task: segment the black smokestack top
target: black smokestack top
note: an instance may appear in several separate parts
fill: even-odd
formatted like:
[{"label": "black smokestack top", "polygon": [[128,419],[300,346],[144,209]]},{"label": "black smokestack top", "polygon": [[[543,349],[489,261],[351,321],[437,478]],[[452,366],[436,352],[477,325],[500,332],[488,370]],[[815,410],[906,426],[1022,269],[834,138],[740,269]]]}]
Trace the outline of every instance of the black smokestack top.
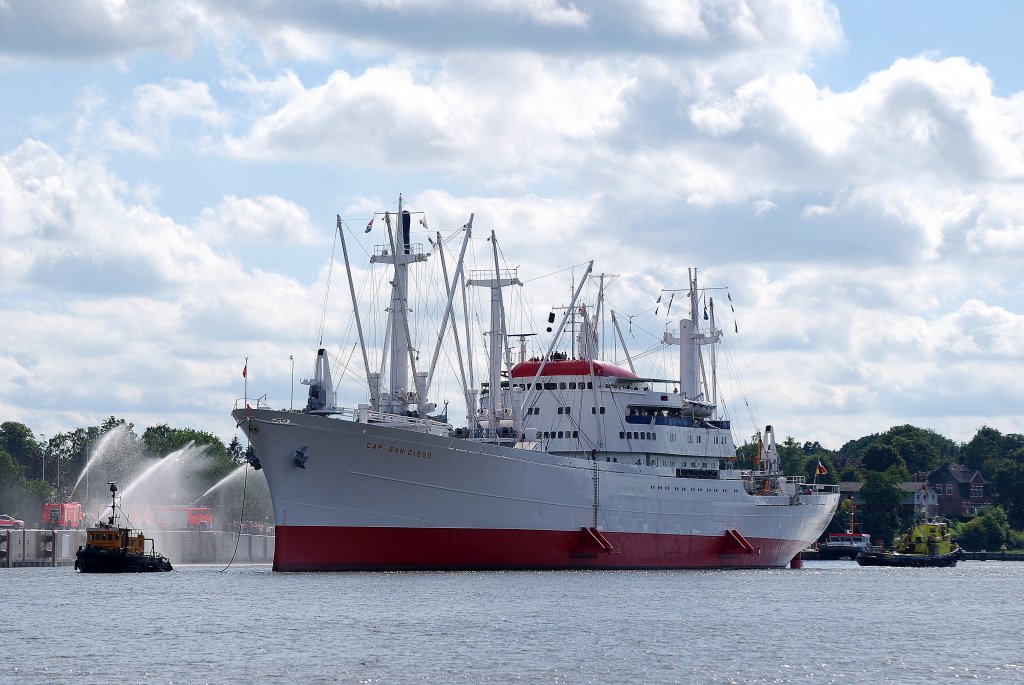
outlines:
[{"label": "black smokestack top", "polygon": [[410,241],[411,219],[410,211],[403,211],[401,221],[403,245],[405,254],[409,254],[410,250]]}]

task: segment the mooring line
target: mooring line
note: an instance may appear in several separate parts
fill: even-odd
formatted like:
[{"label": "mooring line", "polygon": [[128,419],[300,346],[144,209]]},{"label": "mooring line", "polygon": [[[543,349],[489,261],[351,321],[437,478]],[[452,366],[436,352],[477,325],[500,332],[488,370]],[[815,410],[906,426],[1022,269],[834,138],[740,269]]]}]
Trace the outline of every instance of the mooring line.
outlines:
[{"label": "mooring line", "polygon": [[240,512],[238,531],[234,548],[230,559],[225,567],[220,572],[225,572],[231,566],[236,555],[239,542],[241,537],[242,523],[244,519],[244,510],[247,485],[247,476],[249,468],[249,464],[247,462],[243,483],[243,497]]}]

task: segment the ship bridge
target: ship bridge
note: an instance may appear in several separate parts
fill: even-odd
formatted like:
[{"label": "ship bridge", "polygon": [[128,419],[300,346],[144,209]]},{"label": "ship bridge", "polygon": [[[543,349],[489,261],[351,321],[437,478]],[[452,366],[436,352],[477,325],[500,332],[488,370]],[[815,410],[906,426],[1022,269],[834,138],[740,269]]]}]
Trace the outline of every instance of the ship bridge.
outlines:
[{"label": "ship bridge", "polygon": [[531,378],[537,375],[539,369],[541,377],[558,376],[583,376],[606,377],[613,379],[638,379],[635,373],[609,362],[584,359],[551,359],[546,362],[540,359],[531,359],[517,364],[511,369],[511,378]]}]

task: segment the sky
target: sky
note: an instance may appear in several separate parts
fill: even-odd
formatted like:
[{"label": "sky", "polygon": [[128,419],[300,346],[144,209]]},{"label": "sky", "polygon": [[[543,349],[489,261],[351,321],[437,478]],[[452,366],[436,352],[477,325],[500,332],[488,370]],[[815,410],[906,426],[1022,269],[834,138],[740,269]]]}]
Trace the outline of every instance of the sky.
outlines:
[{"label": "sky", "polygon": [[[338,363],[339,395],[347,405],[366,400],[353,363],[352,312],[335,232],[336,215],[345,221],[359,288],[373,288],[364,257],[385,240],[381,218],[364,234],[369,219],[403,201],[458,250],[462,226],[474,215],[472,250],[486,256],[493,229],[506,267],[518,267],[517,324],[538,332],[529,352],[543,350],[548,311],[564,305],[587,260],[600,273],[617,275],[607,293],[632,348],[649,353],[680,312],[656,305],[663,289],[685,288],[689,266],[715,289],[733,381],[722,383],[738,443],[769,422],[779,434],[837,449],[848,440],[910,422],[965,442],[983,425],[1024,433],[1024,282],[1024,89],[1021,3],[732,0],[570,2],[566,0],[353,0],[180,2],[0,0],[0,419],[23,422],[42,438],[117,416],[142,428],[160,423],[207,430],[228,440],[237,433],[229,412],[244,392],[278,407],[300,405],[321,339]],[[642,373],[665,373],[650,352]]]}]

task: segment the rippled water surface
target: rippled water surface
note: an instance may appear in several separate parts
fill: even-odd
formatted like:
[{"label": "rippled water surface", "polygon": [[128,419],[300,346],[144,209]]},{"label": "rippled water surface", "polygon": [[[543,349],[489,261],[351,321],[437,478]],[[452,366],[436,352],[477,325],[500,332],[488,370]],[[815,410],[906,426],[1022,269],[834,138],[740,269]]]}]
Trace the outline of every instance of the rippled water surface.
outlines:
[{"label": "rippled water surface", "polygon": [[863,569],[850,562],[808,562],[803,570],[747,571],[396,573],[274,574],[266,566],[182,567],[171,574],[81,575],[69,569],[0,569],[0,613],[3,617],[0,682],[307,683],[339,682],[392,683],[849,683],[1024,682],[1024,650],[1020,640],[1024,563],[962,562],[954,569]]}]

